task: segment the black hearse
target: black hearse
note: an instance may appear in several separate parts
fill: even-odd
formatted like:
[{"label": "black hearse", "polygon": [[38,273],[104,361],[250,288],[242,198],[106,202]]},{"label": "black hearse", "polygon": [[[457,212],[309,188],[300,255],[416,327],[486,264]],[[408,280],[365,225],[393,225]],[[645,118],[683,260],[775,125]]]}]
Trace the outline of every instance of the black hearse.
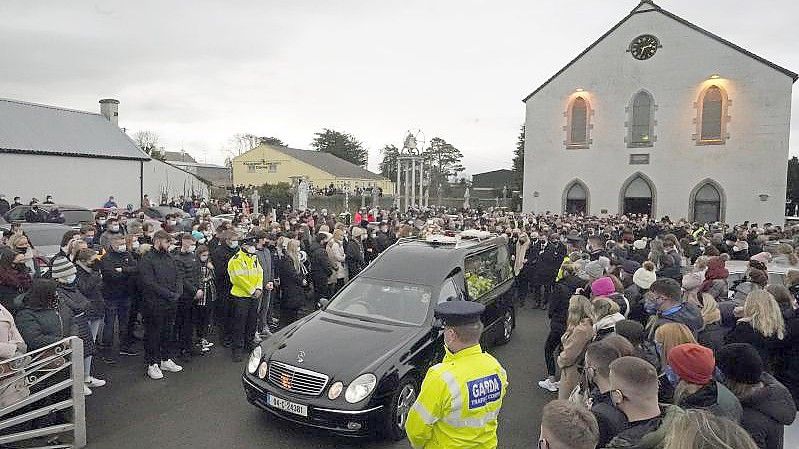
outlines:
[{"label": "black hearse", "polygon": [[515,326],[515,312],[512,300],[512,267],[505,238],[487,233],[473,233],[469,239],[464,236],[403,240],[390,247],[319,310],[272,335],[251,353],[242,378],[248,401],[258,407],[287,420],[349,436],[363,436],[376,433],[395,439],[403,439],[405,420],[427,369],[443,357],[443,338],[433,316],[433,307],[438,302],[455,300],[476,301],[485,304],[483,344],[504,344],[510,340]]}]

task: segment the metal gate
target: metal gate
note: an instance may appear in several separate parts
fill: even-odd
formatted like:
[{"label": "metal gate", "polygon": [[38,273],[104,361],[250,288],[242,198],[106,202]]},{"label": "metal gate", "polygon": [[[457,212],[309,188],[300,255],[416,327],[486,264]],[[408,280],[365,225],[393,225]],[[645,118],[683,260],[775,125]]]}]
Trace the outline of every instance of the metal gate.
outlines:
[{"label": "metal gate", "polygon": [[85,403],[83,385],[84,379],[83,348],[82,339],[71,337],[39,349],[0,362],[0,398],[16,394],[19,399],[0,409],[0,444],[33,448],[84,448],[86,443]]}]

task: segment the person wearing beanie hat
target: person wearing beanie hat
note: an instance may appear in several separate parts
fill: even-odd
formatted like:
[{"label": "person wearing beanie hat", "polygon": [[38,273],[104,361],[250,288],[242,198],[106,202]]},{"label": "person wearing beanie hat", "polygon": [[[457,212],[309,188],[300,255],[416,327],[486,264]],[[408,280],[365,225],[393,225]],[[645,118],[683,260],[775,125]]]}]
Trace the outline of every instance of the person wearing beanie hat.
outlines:
[{"label": "person wearing beanie hat", "polygon": [[650,262],[644,262],[641,268],[637,269],[633,276],[633,282],[637,285],[644,290],[648,290],[651,286],[657,279],[654,269],[654,265]]},{"label": "person wearing beanie hat", "polygon": [[602,277],[592,282],[591,287],[591,294],[596,297],[599,296],[605,297],[609,297],[616,292],[615,285],[610,277]]},{"label": "person wearing beanie hat", "polygon": [[591,261],[585,265],[584,270],[585,275],[589,281],[593,281],[600,278],[600,277],[604,276],[605,272],[604,267],[597,261]]},{"label": "person wearing beanie hat", "polygon": [[729,288],[727,280],[729,273],[725,266],[726,258],[716,256],[709,259],[707,263],[707,269],[705,272],[705,279],[699,291],[702,293],[708,293],[718,301],[727,300]]},{"label": "person wearing beanie hat", "polygon": [[784,426],[792,424],[796,417],[796,406],[788,389],[768,373],[764,372],[763,361],[755,348],[745,343],[734,343],[721,347],[716,356],[718,366],[724,378],[724,383],[740,401],[742,408],[742,416],[740,424],[753,438],[759,448],[779,449],[784,447]]},{"label": "person wearing beanie hat", "polygon": [[78,288],[76,283],[77,275],[77,270],[74,264],[65,258],[56,258],[51,271],[52,277],[57,283],[56,292],[60,301],[69,309],[73,318],[69,333],[82,339],[84,352],[84,370],[85,376],[84,395],[92,395],[91,387],[101,387],[107,384],[104,380],[92,377],[91,372],[92,361],[95,350],[94,341],[89,323],[87,312],[91,309],[91,302]]},{"label": "person wearing beanie hat", "polygon": [[674,404],[686,409],[706,409],[717,415],[723,416],[736,422],[740,421],[742,411],[740,403],[733,393],[727,388],[713,379],[715,368],[715,358],[712,350],[701,345],[692,343],[677,345],[668,352],[668,364],[679,379],[674,395]]},{"label": "person wearing beanie hat", "polygon": [[770,253],[766,252],[761,252],[753,256],[751,256],[750,260],[755,260],[761,263],[765,266],[771,262],[772,256]]}]

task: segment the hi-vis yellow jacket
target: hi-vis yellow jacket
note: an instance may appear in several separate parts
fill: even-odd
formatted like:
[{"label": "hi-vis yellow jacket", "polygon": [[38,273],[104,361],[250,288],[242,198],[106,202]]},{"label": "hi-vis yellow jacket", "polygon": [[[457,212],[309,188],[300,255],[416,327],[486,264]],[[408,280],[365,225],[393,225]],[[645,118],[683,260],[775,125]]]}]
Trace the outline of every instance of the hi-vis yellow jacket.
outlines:
[{"label": "hi-vis yellow jacket", "polygon": [[508,384],[506,372],[495,358],[484,352],[478,344],[453,354],[448,351],[442,362],[430,368],[422,384],[419,396],[409,413],[406,424],[406,431],[411,444],[416,449],[472,448],[492,449],[497,447],[497,418]]},{"label": "hi-vis yellow jacket", "polygon": [[247,253],[240,249],[229,261],[227,269],[232,286],[230,294],[233,296],[243,298],[248,298],[252,296],[256,290],[263,288],[263,269],[259,263],[256,255]]}]

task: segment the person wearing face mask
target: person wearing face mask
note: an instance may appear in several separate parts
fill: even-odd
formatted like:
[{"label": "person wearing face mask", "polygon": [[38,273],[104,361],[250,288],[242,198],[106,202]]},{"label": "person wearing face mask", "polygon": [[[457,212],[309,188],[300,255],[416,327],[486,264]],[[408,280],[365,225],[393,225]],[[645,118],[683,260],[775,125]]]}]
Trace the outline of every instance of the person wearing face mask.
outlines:
[{"label": "person wearing face mask", "polygon": [[256,254],[256,238],[249,236],[241,240],[240,250],[228,261],[227,270],[231,285],[230,296],[231,314],[232,360],[237,363],[243,360],[244,350],[248,351],[256,330],[260,300],[263,294],[264,282],[264,276],[263,269]]},{"label": "person wearing face mask", "polygon": [[608,449],[625,448],[651,448],[662,447],[670,422],[683,411],[676,406],[659,404],[658,397],[658,380],[655,368],[649,363],[642,359],[632,356],[618,358],[610,364],[609,379],[610,388],[609,392],[614,405],[626,415],[629,425],[617,435],[604,447]]},{"label": "person wearing face mask", "polygon": [[174,249],[172,253],[183,281],[183,289],[182,296],[177,305],[174,332],[174,340],[183,360],[188,361],[193,356],[198,355],[202,352],[193,345],[193,327],[192,312],[194,304],[203,297],[205,292],[202,288],[200,265],[195,253],[196,249],[196,242],[191,233],[184,233],[179,237],[180,247]]},{"label": "person wearing face mask", "polygon": [[197,300],[194,306],[192,315],[194,322],[194,327],[201,351],[207,353],[214,344],[207,339],[210,329],[210,323],[211,313],[216,299],[215,270],[210,258],[210,252],[207,246],[199,245],[196,252],[200,268],[201,288],[204,293],[202,297]]},{"label": "person wearing face mask", "polygon": [[272,252],[267,245],[268,235],[263,229],[256,228],[250,236],[255,239],[256,255],[263,271],[263,294],[260,300],[257,329],[256,332],[258,336],[256,340],[265,338],[270,335],[269,324],[272,318],[271,309],[272,296],[274,292],[274,279],[275,277]]},{"label": "person wearing face mask", "polygon": [[34,260],[37,253],[31,246],[28,237],[22,233],[13,235],[9,240],[7,245],[14,250],[17,254],[21,255],[20,261],[28,270],[32,277],[36,278],[42,275],[39,265]]},{"label": "person wearing face mask", "polygon": [[118,232],[108,239],[107,251],[100,264],[103,281],[103,294],[105,301],[105,312],[102,345],[110,352],[103,358],[108,362],[113,362],[113,358],[110,354],[113,345],[115,325],[118,321],[119,337],[119,354],[126,356],[135,356],[139,354],[133,349],[133,339],[128,330],[129,317],[131,306],[131,288],[138,272],[136,260],[128,250],[125,238]]},{"label": "person wearing face mask", "polygon": [[[442,362],[428,369],[420,389],[419,395],[408,414],[405,427],[411,446],[415,448],[441,448],[458,447],[497,448],[497,420],[508,385],[507,373],[494,357],[482,351],[479,342],[483,327],[480,317],[486,308],[481,304],[469,301],[446,301],[435,306],[435,315],[442,321],[445,354]],[[464,442],[474,442],[468,446],[464,446]]]},{"label": "person wearing face mask", "polygon": [[99,243],[102,248],[106,248],[109,244],[110,239],[114,237],[120,236],[125,237],[125,231],[120,223],[118,218],[113,217],[108,219],[107,226],[105,230],[102,234],[99,239]]},{"label": "person wearing face mask", "polygon": [[584,368],[586,387],[588,394],[588,405],[598,424],[599,434],[599,442],[597,447],[603,447],[621,431],[627,427],[627,418],[613,403],[610,396],[610,381],[609,376],[610,364],[621,356],[618,350],[608,343],[599,341],[592,343],[586,348]]},{"label": "person wearing face mask", "polygon": [[79,289],[77,285],[77,268],[68,260],[63,258],[57,260],[52,267],[51,271],[53,279],[58,283],[56,291],[58,297],[69,310],[72,317],[72,322],[68,333],[82,339],[84,354],[84,395],[92,394],[91,387],[102,387],[107,383],[103,380],[91,376],[92,359],[95,352],[95,347],[89,322],[89,313],[92,306],[90,301]]},{"label": "person wearing face mask", "polygon": [[229,298],[232,285],[228,273],[227,267],[230,260],[239,250],[239,236],[234,231],[227,229],[218,235],[219,242],[215,249],[211,250],[211,259],[216,270],[215,271],[216,277],[217,299],[214,312],[214,319],[215,323],[218,328],[218,335],[223,336],[223,346],[229,347],[232,340],[232,332],[230,320],[230,302]]},{"label": "person wearing face mask", "polygon": [[174,350],[171,339],[174,324],[177,305],[183,294],[183,280],[177,262],[168,251],[173,239],[171,235],[162,229],[154,233],[152,249],[143,256],[139,264],[139,280],[143,293],[143,312],[145,328],[145,357],[147,365],[147,375],[153,380],[163,379],[163,371],[172,372],[179,372],[184,369],[170,358]]},{"label": "person wearing face mask", "polygon": [[659,326],[670,322],[682,323],[689,328],[694,336],[705,326],[699,309],[693,304],[683,300],[681,285],[673,279],[667,278],[661,278],[652,283],[645,299],[644,308],[647,314],[656,316],[655,320],[650,321],[648,329],[651,340]]},{"label": "person wearing face mask", "polygon": [[75,258],[75,264],[77,275],[76,285],[79,290],[90,302],[90,307],[87,312],[92,338],[95,342],[99,332],[100,325],[103,321],[105,312],[105,301],[102,292],[103,285],[101,276],[99,270],[99,264],[98,253],[92,249],[85,248],[78,251]]},{"label": "person wearing face mask", "polygon": [[18,253],[10,248],[0,246],[0,303],[9,310],[13,312],[22,304],[15,304],[15,300],[31,288],[32,281],[32,277],[29,270],[24,262],[24,255]]}]

